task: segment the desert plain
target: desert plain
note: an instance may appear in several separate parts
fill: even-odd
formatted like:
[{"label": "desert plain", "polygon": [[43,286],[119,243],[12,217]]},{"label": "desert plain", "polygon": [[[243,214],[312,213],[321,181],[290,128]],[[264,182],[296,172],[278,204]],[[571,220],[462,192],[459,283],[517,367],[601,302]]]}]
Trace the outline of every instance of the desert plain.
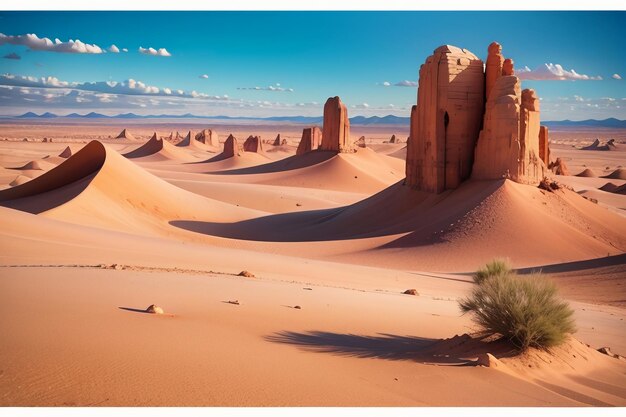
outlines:
[{"label": "desert plain", "polygon": [[[10,119],[0,124],[0,244],[0,358],[0,406],[626,406],[626,361],[596,351],[608,346],[613,354],[626,355],[626,204],[623,186],[626,182],[626,131],[617,129],[550,129],[551,154],[566,161],[570,175],[554,176],[563,187],[553,192],[508,180],[466,180],[456,189],[434,194],[403,187],[408,126],[351,126],[350,141],[365,137],[365,146],[352,153],[317,151],[295,156],[304,126],[296,124],[173,120],[109,121],[51,121]],[[474,340],[475,324],[459,310],[457,300],[472,291],[472,271],[496,257],[507,257],[520,274],[539,269],[548,274],[575,311],[577,331],[570,341],[548,352],[533,350],[517,356],[507,344]],[[610,151],[582,150],[596,139],[616,139]],[[240,144],[251,135],[260,136],[262,151],[243,151]],[[218,146],[207,146],[194,138],[204,128],[216,134]],[[221,154],[228,135],[240,139],[231,157]],[[155,303],[165,314],[148,314],[144,310]],[[484,367],[486,352],[498,359]],[[388,143],[393,134],[401,143]]]}]

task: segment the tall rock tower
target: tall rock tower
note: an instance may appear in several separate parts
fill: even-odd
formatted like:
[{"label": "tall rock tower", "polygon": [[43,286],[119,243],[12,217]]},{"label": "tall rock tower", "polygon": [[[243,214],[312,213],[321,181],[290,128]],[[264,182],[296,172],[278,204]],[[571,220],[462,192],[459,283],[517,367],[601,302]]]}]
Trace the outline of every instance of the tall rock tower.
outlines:
[{"label": "tall rock tower", "polygon": [[319,149],[324,150],[342,152],[353,152],[352,144],[350,140],[350,124],[346,106],[341,102],[340,98],[336,96],[328,99],[324,107],[324,111],[323,130],[321,142]]},{"label": "tall rock tower", "polygon": [[436,49],[420,68],[417,104],[411,111],[410,137],[407,146],[406,173],[406,185],[424,191],[440,193],[447,189],[454,189],[471,174],[475,145],[481,126],[484,108],[485,86],[485,78],[482,61],[469,51],[453,46],[445,45]]}]

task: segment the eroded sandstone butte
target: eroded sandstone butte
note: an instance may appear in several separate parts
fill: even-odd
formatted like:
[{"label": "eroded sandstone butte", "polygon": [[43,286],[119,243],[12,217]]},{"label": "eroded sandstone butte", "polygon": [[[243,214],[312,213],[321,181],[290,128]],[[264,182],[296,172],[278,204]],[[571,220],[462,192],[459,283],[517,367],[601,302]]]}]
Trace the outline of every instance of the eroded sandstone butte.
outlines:
[{"label": "eroded sandstone butte", "polygon": [[195,140],[196,140],[207,145],[215,147],[219,146],[219,140],[217,132],[210,129],[203,129],[202,131],[195,135]]},{"label": "eroded sandstone butte", "polygon": [[226,157],[232,157],[236,155],[239,156],[241,153],[241,148],[236,138],[231,134],[230,134],[224,143],[223,155]]},{"label": "eroded sandstone butte", "polygon": [[317,127],[313,127],[309,128],[304,128],[301,139],[296,152],[296,155],[302,155],[311,151],[318,149],[321,143],[322,134],[320,129]]},{"label": "eroded sandstone butte", "polygon": [[335,96],[328,99],[324,106],[323,127],[323,131],[321,143],[319,149],[328,151],[345,152],[352,152],[353,148],[350,139],[350,124],[346,107],[341,101],[339,97]]},{"label": "eroded sandstone butte", "polygon": [[258,136],[252,136],[252,135],[248,137],[244,143],[243,148],[245,152],[254,152],[259,153],[263,152],[262,142],[260,137]]},{"label": "eroded sandstone butte", "polygon": [[456,187],[471,174],[475,142],[479,132],[483,116],[485,76],[483,72],[483,62],[469,51],[449,45],[445,45],[436,49],[420,68],[417,104],[411,111],[410,139],[407,145],[406,174],[406,185],[420,190],[439,193]]}]

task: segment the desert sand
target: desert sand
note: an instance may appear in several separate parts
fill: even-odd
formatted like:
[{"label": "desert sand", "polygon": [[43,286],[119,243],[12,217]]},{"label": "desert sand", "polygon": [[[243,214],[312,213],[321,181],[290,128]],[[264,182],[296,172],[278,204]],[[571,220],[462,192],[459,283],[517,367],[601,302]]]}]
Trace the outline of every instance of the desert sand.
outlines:
[{"label": "desert sand", "polygon": [[[89,135],[47,143],[10,140],[0,142],[3,186],[2,229],[2,356],[10,359],[2,369],[1,405],[572,405],[625,405],[625,363],[592,350],[607,345],[615,353],[626,354],[624,272],[625,223],[621,206],[589,201],[576,193],[578,187],[596,191],[605,181],[577,185],[600,177],[559,177],[573,186],[556,195],[510,181],[469,181],[457,190],[439,195],[409,192],[402,187],[404,159],[392,156],[407,145],[385,143],[394,131],[373,135],[368,148],[350,154],[318,152],[295,158],[296,141],[290,141],[278,158],[267,144],[265,155],[243,153],[238,157],[207,163],[220,152],[175,145],[166,140],[154,148],[149,143],[150,129],[137,130],[138,141],[107,139],[91,143]],[[510,357],[505,346],[457,346],[474,328],[468,317],[461,316],[455,301],[471,289],[469,273],[490,258],[507,255],[517,268],[543,269],[551,274],[575,309],[579,329],[568,348],[551,354],[552,365],[534,357]],[[573,173],[585,164],[601,175],[617,168],[619,157],[598,160],[582,151],[556,147],[551,152],[566,158]],[[474,365],[484,352],[493,352],[502,364],[488,368]],[[74,126],[49,126],[49,135],[69,136]],[[139,312],[154,303],[166,312],[165,316]],[[92,135],[106,136],[111,127],[92,125]],[[402,295],[407,288],[416,288],[420,296]],[[243,270],[252,271],[254,278],[236,276]],[[21,176],[26,178],[20,187],[9,184]],[[72,158],[57,157],[69,146]],[[32,161],[49,161],[32,170]],[[298,136],[295,129],[280,136]],[[626,181],[610,179],[618,186]]]},{"label": "desert sand", "polygon": [[[465,70],[476,83],[447,84],[450,104],[466,110],[443,124],[431,122],[432,110],[449,102],[413,106],[411,126],[352,126],[340,97],[330,97],[324,109],[324,127],[273,123],[207,124],[196,121],[84,121],[75,123],[5,120],[0,126],[0,357],[0,406],[625,406],[626,400],[626,208],[623,131],[608,133],[618,139],[610,150],[586,149],[600,133],[550,129],[548,149],[539,150],[539,99],[534,91],[521,89],[510,60],[492,43],[484,75],[482,61],[469,51],[446,45],[437,49],[422,70],[418,93],[430,99],[432,88],[444,88],[428,76],[435,62],[447,63],[451,75]],[[561,346],[547,350],[531,349],[521,354],[503,340],[480,340],[469,316],[461,314],[457,301],[473,289],[472,272],[494,258],[507,258],[520,275],[539,270],[549,275],[575,311],[577,331]],[[559,157],[572,175],[554,175],[548,165]],[[440,161],[440,147],[462,143],[457,152]],[[511,134],[522,147],[521,154],[509,147]],[[542,188],[544,177],[557,185]],[[515,105],[500,106],[504,96]],[[606,346],[615,356],[597,351]],[[481,97],[485,86],[492,96]],[[425,141],[432,130],[434,142]]]}]

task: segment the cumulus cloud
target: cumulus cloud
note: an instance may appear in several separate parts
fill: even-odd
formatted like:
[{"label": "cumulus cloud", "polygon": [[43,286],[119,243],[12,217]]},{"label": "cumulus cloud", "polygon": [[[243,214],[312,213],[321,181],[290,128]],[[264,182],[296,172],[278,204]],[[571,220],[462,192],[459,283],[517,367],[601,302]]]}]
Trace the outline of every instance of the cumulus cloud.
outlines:
[{"label": "cumulus cloud", "polygon": [[247,90],[264,91],[285,92],[292,92],[295,90],[292,88],[286,88],[282,87],[280,83],[275,83],[275,84],[267,86],[268,87],[258,87],[260,86],[252,87],[237,87],[238,90]]},{"label": "cumulus cloud", "polygon": [[20,60],[21,58],[21,56],[16,53],[10,53],[6,55],[2,58],[8,59],[15,60]]},{"label": "cumulus cloud", "polygon": [[120,51],[120,50],[116,45],[112,44],[108,49],[109,52],[115,53],[119,53]]},{"label": "cumulus cloud", "polygon": [[415,81],[404,80],[394,84],[394,86],[403,87],[417,87],[418,85],[419,84]]},{"label": "cumulus cloud", "polygon": [[122,48],[122,52],[128,52],[128,49],[126,48]]},{"label": "cumulus cloud", "polygon": [[104,52],[100,47],[94,44],[86,44],[77,39],[75,41],[71,39],[67,42],[63,42],[57,38],[54,42],[48,38],[39,38],[36,34],[14,35],[6,35],[0,32],[0,46],[5,44],[20,45],[28,47],[30,50],[39,51],[46,51],[64,53],[75,53],[100,54]]},{"label": "cumulus cloud", "polygon": [[203,79],[207,79],[210,77],[206,74],[203,74],[199,76],[199,78]]},{"label": "cumulus cloud", "polygon": [[623,78],[618,74],[616,73],[612,75],[612,78],[617,80],[621,80]]},{"label": "cumulus cloud", "polygon": [[533,70],[531,70],[528,66],[515,70],[517,76],[523,80],[602,80],[602,76],[592,76],[577,73],[574,69],[566,70],[559,64],[546,63]]},{"label": "cumulus cloud", "polygon": [[0,76],[0,85],[22,87],[53,88],[69,88],[77,90],[87,91],[111,94],[134,95],[163,96],[170,96],[207,99],[224,99],[225,96],[214,96],[194,91],[189,92],[179,89],[164,88],[148,85],[138,80],[130,79],[121,82],[111,81],[83,82],[85,83],[62,81],[55,77],[40,77],[22,76],[10,74],[4,74]]},{"label": "cumulus cloud", "polygon": [[169,57],[172,55],[164,48],[159,48],[158,50],[151,47],[147,48],[144,48],[140,46],[138,50],[139,50],[139,52],[146,55],[159,56]]}]

